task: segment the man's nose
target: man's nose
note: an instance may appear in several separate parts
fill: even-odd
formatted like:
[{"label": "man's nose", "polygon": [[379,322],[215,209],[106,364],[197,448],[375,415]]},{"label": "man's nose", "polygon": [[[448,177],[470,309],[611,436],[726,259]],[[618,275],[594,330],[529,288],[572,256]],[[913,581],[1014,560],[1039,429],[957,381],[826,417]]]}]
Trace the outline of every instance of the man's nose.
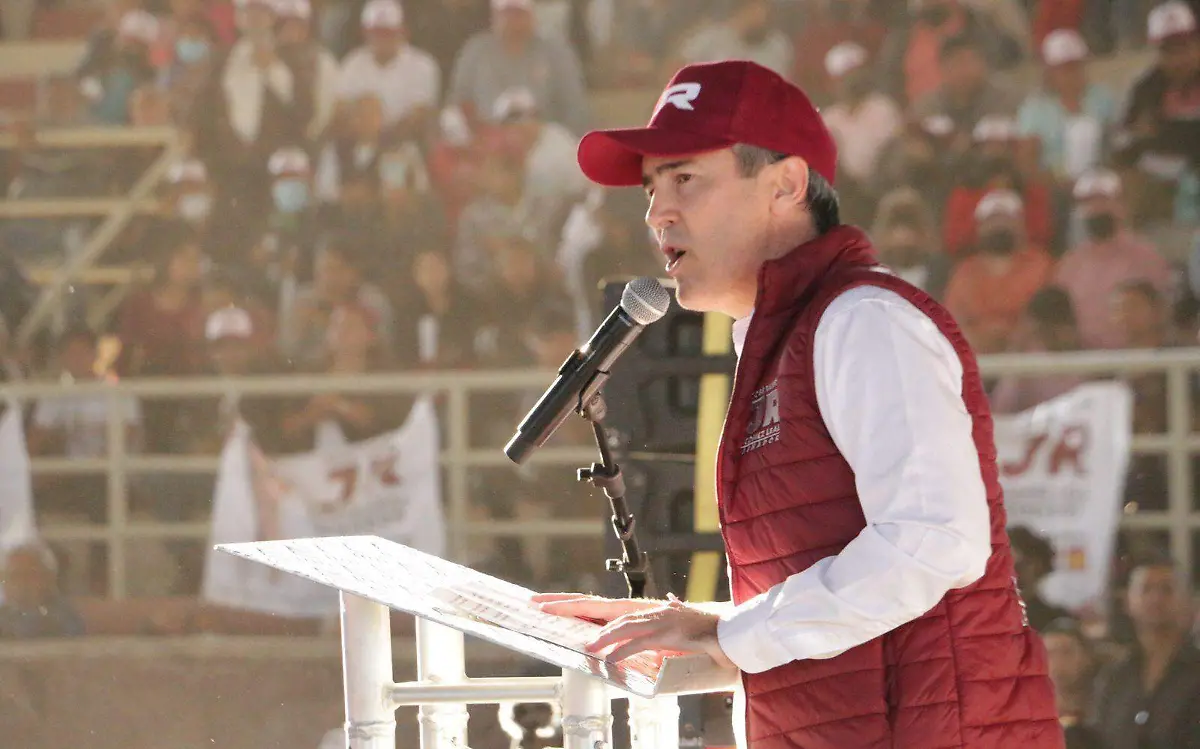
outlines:
[{"label": "man's nose", "polygon": [[651,199],[645,220],[648,226],[657,232],[662,232],[674,223],[678,218],[676,210],[667,201],[656,195]]}]

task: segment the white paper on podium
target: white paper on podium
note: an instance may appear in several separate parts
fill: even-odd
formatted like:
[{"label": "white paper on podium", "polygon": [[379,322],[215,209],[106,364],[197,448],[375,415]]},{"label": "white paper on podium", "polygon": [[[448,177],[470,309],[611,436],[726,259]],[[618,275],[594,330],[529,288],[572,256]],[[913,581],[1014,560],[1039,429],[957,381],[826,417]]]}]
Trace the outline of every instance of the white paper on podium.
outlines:
[{"label": "white paper on podium", "polygon": [[587,673],[640,697],[728,690],[738,681],[737,671],[722,668],[705,655],[669,656],[661,661],[645,653],[613,663],[582,651],[602,627],[589,622],[564,618],[540,612],[530,600],[536,592],[391,541],[371,536],[316,538],[218,545],[217,550],[255,561],[299,576],[453,628],[557,666]]}]

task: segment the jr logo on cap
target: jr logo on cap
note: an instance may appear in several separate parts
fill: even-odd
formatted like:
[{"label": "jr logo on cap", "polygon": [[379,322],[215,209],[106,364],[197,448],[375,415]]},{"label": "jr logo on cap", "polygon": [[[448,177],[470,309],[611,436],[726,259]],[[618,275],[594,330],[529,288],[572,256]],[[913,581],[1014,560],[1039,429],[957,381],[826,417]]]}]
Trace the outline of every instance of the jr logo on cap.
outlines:
[{"label": "jr logo on cap", "polygon": [[681,110],[694,111],[692,104],[701,92],[701,84],[692,82],[675,84],[669,87],[663,92],[655,111],[656,115],[666,104],[670,104]]}]

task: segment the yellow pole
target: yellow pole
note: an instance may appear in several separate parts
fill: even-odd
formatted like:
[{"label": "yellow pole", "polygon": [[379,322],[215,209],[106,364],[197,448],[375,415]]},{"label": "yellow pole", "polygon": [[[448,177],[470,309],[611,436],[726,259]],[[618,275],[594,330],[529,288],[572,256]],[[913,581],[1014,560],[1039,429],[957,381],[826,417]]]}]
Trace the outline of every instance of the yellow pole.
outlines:
[{"label": "yellow pole", "polygon": [[[731,377],[723,374],[706,374],[701,376],[699,386],[693,511],[695,531],[699,533],[718,532],[719,518],[716,499],[716,455],[730,395]],[[693,552],[687,582],[687,601],[711,601],[715,598],[720,572],[721,556],[718,551]],[[732,348],[731,329],[732,319],[722,313],[708,312],[704,317],[702,347],[704,355],[728,355]]]}]

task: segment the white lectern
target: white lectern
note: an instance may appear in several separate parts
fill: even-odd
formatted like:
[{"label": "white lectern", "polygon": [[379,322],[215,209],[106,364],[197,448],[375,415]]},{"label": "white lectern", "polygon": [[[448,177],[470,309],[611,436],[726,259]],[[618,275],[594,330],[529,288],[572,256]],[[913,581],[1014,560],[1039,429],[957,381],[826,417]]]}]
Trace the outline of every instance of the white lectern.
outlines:
[{"label": "white lectern", "polygon": [[[629,697],[631,733],[635,749],[678,747],[678,695],[731,690],[738,679],[736,671],[720,668],[707,656],[632,657],[613,664],[582,651],[600,627],[543,613],[529,602],[535,592],[378,537],[353,536],[221,545],[216,549],[294,574],[340,591],[347,744],[352,749],[395,749],[395,709],[400,706],[418,705],[422,749],[466,749],[467,705],[505,701],[560,702],[565,749],[607,749],[611,744],[611,698]],[[564,670],[561,677],[471,679],[465,676],[464,633],[539,659]],[[393,682],[389,607],[416,616],[418,679],[401,685]]]}]

